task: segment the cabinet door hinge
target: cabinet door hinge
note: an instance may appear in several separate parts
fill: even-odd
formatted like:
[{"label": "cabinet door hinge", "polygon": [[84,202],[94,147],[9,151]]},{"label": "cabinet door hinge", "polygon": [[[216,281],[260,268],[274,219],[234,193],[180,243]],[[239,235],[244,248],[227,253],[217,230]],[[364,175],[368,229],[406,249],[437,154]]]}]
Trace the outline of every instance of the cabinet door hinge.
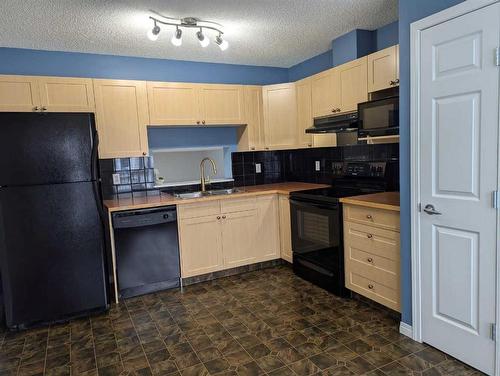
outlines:
[{"label": "cabinet door hinge", "polygon": [[492,196],[492,207],[496,209],[500,208],[500,201],[499,203],[500,198],[499,191],[493,191]]},{"label": "cabinet door hinge", "polygon": [[495,50],[494,55],[494,61],[496,66],[500,66],[500,49],[498,46]]},{"label": "cabinet door hinge", "polygon": [[490,325],[490,339],[494,341],[496,341],[496,325],[497,324],[493,323],[491,324]]},{"label": "cabinet door hinge", "polygon": [[418,212],[421,212],[422,211],[422,207],[421,203],[418,203]]}]

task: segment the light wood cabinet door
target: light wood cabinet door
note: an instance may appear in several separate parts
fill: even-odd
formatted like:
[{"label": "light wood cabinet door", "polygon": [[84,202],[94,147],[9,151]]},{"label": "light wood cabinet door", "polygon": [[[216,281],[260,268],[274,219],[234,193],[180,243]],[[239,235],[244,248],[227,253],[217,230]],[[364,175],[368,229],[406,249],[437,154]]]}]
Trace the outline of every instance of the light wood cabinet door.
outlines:
[{"label": "light wood cabinet door", "polygon": [[332,147],[337,146],[337,135],[334,133],[328,133],[326,134],[314,134],[313,137],[313,146],[316,147]]},{"label": "light wood cabinet door", "polygon": [[200,85],[195,84],[183,83],[147,82],[150,123],[152,125],[201,125],[202,117],[199,100]]},{"label": "light wood cabinet door", "polygon": [[40,106],[40,100],[38,82],[37,77],[29,76],[4,76],[0,75],[0,111],[5,112],[30,112],[38,110]]},{"label": "light wood cabinet door", "polygon": [[297,143],[297,138],[296,95],[294,82],[285,84],[263,86],[263,101],[264,119],[265,141],[266,144],[265,149],[280,149],[293,148]]},{"label": "light wood cabinet door", "polygon": [[181,253],[181,263],[182,267],[181,272],[183,278],[214,272],[223,269],[222,242],[222,232],[220,215],[211,215],[202,217],[182,219],[179,222],[179,238]]},{"label": "light wood cabinet door", "polygon": [[291,220],[289,198],[287,195],[279,195],[279,212],[280,234],[280,250],[281,258],[291,263],[293,262],[292,250],[291,227]]},{"label": "light wood cabinet door", "polygon": [[336,82],[338,86],[337,90],[339,94],[338,101],[335,105],[340,113],[347,112],[357,111],[357,104],[368,101],[367,76],[367,57],[363,57],[342,65],[336,68],[338,78]]},{"label": "light wood cabinet door", "polygon": [[276,259],[280,258],[280,230],[279,225],[280,221],[279,212],[279,203],[277,195],[267,195],[257,197],[258,221],[258,226],[256,236],[256,244],[257,258],[259,262]]},{"label": "light wood cabinet door", "polygon": [[97,127],[99,135],[99,152],[101,158],[112,158],[147,155],[148,151],[147,132],[147,126],[149,122],[146,83],[141,81],[109,80],[94,80],[94,91],[95,95]]},{"label": "light wood cabinet door", "polygon": [[339,94],[338,77],[336,68],[333,68],[317,74],[311,77],[311,87],[312,109],[312,113],[313,117],[319,117],[333,114],[335,109],[335,104],[339,102]]},{"label": "light wood cabinet door", "polygon": [[312,96],[311,79],[307,78],[296,82],[297,110],[297,140],[298,146],[307,147],[312,147],[312,135],[305,133],[305,129],[312,127],[313,123],[312,110]]},{"label": "light wood cabinet door", "polygon": [[258,248],[256,245],[256,239],[259,235],[257,232],[258,210],[254,209],[244,211],[222,214],[222,244],[224,264],[224,268],[231,268],[254,263],[258,261]]},{"label": "light wood cabinet door", "polygon": [[244,95],[243,86],[239,85],[201,85],[199,90],[200,106],[202,124],[211,125],[233,125],[244,124],[245,120],[244,105]]},{"label": "light wood cabinet door", "polygon": [[246,126],[238,127],[238,151],[259,150],[264,149],[264,130],[262,94],[262,86],[251,86],[249,85],[244,87],[245,113],[245,120]]},{"label": "light wood cabinet door", "polygon": [[368,91],[372,92],[394,87],[399,85],[399,45],[395,45],[368,55]]},{"label": "light wood cabinet door", "polygon": [[38,80],[41,104],[43,111],[52,112],[94,112],[95,108],[93,85],[91,79],[77,78],[49,77],[40,77]]}]

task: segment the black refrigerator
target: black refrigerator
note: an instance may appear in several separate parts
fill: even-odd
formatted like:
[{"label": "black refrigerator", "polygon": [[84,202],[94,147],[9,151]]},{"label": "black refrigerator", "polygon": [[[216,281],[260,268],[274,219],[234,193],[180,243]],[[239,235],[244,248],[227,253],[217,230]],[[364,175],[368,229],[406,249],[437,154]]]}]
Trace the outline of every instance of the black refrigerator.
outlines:
[{"label": "black refrigerator", "polygon": [[0,113],[0,267],[6,324],[9,329],[21,329],[42,323],[62,321],[93,311],[105,310],[108,306],[108,293],[106,281],[104,226],[104,215],[100,195],[97,146],[98,141],[93,114],[71,113]]}]

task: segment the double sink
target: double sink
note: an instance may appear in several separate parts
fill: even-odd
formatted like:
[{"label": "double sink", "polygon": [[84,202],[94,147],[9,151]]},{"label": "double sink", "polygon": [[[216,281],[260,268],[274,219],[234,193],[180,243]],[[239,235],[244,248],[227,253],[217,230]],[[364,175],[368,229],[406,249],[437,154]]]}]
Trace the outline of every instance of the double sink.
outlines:
[{"label": "double sink", "polygon": [[230,195],[236,193],[243,192],[239,189],[235,188],[231,188],[229,189],[222,189],[202,191],[191,192],[179,193],[175,193],[174,196],[175,197],[183,199],[191,199],[204,197],[211,196]]}]

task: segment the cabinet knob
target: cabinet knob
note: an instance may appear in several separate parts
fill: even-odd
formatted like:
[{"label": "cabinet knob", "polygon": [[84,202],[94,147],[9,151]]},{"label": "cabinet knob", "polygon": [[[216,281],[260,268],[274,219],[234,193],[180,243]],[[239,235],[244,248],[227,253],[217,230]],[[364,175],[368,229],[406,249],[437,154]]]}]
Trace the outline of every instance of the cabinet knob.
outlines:
[{"label": "cabinet knob", "polygon": [[146,152],[142,152],[142,155],[145,156],[148,154]]},{"label": "cabinet knob", "polygon": [[371,239],[373,236],[372,234],[367,234],[367,238]]},{"label": "cabinet knob", "polygon": [[201,121],[196,121],[196,125],[197,123],[199,126],[200,122]]},{"label": "cabinet knob", "polygon": [[375,287],[371,284],[369,284],[368,287],[369,289],[373,289]]},{"label": "cabinet knob", "polygon": [[41,111],[47,111],[47,107],[43,106],[41,109]]},{"label": "cabinet knob", "polygon": [[368,214],[367,216],[366,214],[366,218],[371,220],[372,219],[372,215]]},{"label": "cabinet knob", "polygon": [[226,219],[226,216],[224,215],[223,214],[222,219]]},{"label": "cabinet knob", "polygon": [[400,83],[400,79],[397,79],[394,81],[396,85]]},{"label": "cabinet knob", "polygon": [[205,120],[204,121],[203,119],[202,124],[205,125]]},{"label": "cabinet knob", "polygon": [[390,86],[393,86],[397,83],[395,81],[391,80],[390,82]]},{"label": "cabinet knob", "polygon": [[32,111],[33,110],[35,112],[39,110],[39,108],[40,107],[37,106],[33,107]]},{"label": "cabinet knob", "polygon": [[342,109],[338,108],[337,107],[336,112],[341,112],[341,110]]},{"label": "cabinet knob", "polygon": [[219,220],[222,218],[219,216],[216,217],[218,221]]},{"label": "cabinet knob", "polygon": [[335,113],[336,111],[336,109],[332,109],[332,113]]},{"label": "cabinet knob", "polygon": [[373,259],[371,258],[367,258],[367,262],[372,263],[373,261]]},{"label": "cabinet knob", "polygon": [[269,147],[265,147],[265,150],[269,150]]},{"label": "cabinet knob", "polygon": [[250,149],[253,150],[255,150],[255,147],[251,147]]},{"label": "cabinet knob", "polygon": [[312,147],[312,144],[308,144],[308,147]]}]

